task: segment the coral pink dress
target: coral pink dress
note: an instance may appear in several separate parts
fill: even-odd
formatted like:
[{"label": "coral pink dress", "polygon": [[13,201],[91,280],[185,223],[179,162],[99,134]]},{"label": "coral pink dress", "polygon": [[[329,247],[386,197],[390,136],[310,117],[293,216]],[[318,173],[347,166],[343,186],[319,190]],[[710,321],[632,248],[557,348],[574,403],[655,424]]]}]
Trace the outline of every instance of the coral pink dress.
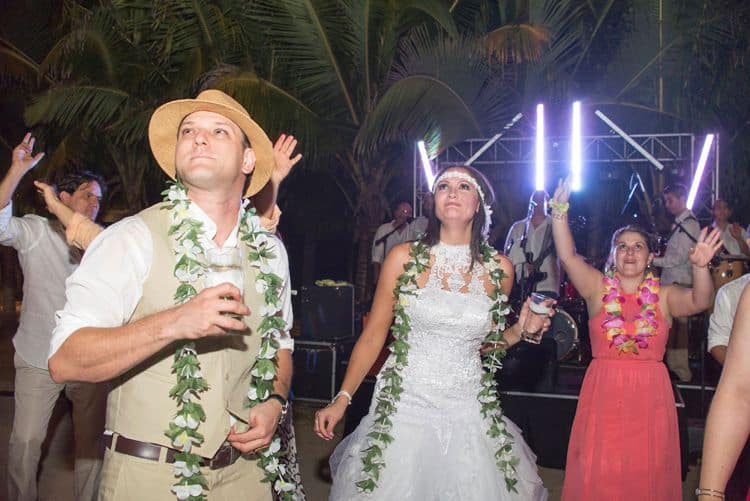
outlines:
[{"label": "coral pink dress", "polygon": [[[671,501],[682,500],[680,450],[678,424],[674,396],[667,370],[662,362],[669,330],[657,305],[656,311],[657,329],[655,335],[649,338],[649,346],[634,353],[621,354],[610,342],[602,325],[605,316],[604,307],[589,322],[593,359],[585,375],[570,438],[562,497],[562,501],[607,500]],[[634,335],[634,318],[640,310],[636,294],[623,294],[622,317],[625,321],[626,333]]]}]

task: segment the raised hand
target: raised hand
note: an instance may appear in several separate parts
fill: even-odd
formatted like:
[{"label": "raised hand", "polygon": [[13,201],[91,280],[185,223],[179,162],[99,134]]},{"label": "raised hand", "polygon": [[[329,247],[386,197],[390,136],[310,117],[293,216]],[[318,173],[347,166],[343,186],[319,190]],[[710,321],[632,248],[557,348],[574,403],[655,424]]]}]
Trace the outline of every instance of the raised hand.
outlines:
[{"label": "raised hand", "polygon": [[30,170],[44,157],[45,153],[41,152],[33,156],[33,148],[35,143],[35,139],[29,131],[24,137],[21,143],[14,148],[12,156],[12,167],[21,169],[24,174]]},{"label": "raised hand", "polygon": [[54,187],[41,181],[35,180],[33,182],[36,187],[38,192],[43,196],[46,206],[50,213],[57,215],[57,210],[62,204]]},{"label": "raised hand", "polygon": [[713,257],[721,248],[723,243],[720,237],[720,232],[716,227],[708,234],[709,227],[704,227],[701,231],[696,243],[689,253],[689,259],[693,265],[701,267],[706,267]]},{"label": "raised hand", "polygon": [[731,223],[729,226],[729,231],[731,236],[738,240],[742,238],[742,228],[739,224],[735,223]]},{"label": "raised hand", "polygon": [[297,141],[294,136],[281,134],[274,145],[274,158],[276,166],[273,171],[271,177],[271,182],[278,185],[288,176],[293,166],[299,162],[302,158],[302,154],[298,153],[296,156],[292,156],[297,145]]},{"label": "raised hand", "polygon": [[559,180],[557,187],[552,198],[556,202],[563,204],[564,203],[568,203],[569,201],[571,190],[571,181],[569,176],[564,180]]}]

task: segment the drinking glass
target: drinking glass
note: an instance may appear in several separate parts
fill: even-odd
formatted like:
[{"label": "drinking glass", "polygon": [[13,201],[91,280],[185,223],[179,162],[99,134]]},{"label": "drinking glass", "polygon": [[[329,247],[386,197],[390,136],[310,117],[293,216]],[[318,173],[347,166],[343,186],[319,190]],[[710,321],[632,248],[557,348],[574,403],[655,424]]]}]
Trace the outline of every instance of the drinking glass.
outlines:
[{"label": "drinking glass", "polygon": [[[224,248],[211,248],[206,251],[207,271],[205,276],[204,287],[213,287],[225,283],[229,283],[235,286],[240,290],[241,295],[243,291],[243,275],[241,266],[242,258],[240,249],[236,247],[228,247]],[[243,316],[231,313],[223,313],[229,315],[241,320]],[[226,297],[223,299],[231,299],[231,297]]]},{"label": "drinking glass", "polygon": [[535,344],[540,344],[542,335],[541,331],[545,318],[549,316],[554,304],[554,299],[539,293],[533,292],[530,297],[529,313],[527,315],[522,330],[522,339],[527,342]]}]

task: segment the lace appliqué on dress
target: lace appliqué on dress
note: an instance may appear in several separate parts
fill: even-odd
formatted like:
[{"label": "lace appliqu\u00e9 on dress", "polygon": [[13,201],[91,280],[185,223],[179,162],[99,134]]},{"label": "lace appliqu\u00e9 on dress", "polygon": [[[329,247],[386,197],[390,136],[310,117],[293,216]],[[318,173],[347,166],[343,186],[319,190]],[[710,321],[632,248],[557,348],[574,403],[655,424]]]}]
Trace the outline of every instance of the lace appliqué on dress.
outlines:
[{"label": "lace appliqu\u00e9 on dress", "polygon": [[470,249],[468,245],[448,245],[441,242],[433,246],[430,251],[434,261],[430,268],[429,278],[424,288],[434,288],[446,290],[456,293],[465,292],[474,295],[487,295],[484,284],[486,271],[481,261],[475,262],[473,267],[470,271],[471,259]]}]

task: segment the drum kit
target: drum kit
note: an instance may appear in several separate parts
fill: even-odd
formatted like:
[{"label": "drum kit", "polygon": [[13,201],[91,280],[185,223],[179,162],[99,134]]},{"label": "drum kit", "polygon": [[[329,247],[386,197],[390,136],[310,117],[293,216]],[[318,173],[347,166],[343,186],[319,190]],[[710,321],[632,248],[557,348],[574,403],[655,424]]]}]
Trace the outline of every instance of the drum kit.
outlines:
[{"label": "drum kit", "polygon": [[712,262],[710,267],[713,283],[716,291],[722,286],[740,277],[746,272],[750,258],[744,255],[722,254],[718,254]]},{"label": "drum kit", "polygon": [[556,314],[552,317],[550,329],[544,333],[544,338],[554,339],[556,343],[557,357],[557,362],[573,363],[578,364],[582,363],[585,349],[581,335],[581,328],[587,328],[586,309],[585,303],[569,280],[564,280],[561,285],[559,300],[556,309]]}]

